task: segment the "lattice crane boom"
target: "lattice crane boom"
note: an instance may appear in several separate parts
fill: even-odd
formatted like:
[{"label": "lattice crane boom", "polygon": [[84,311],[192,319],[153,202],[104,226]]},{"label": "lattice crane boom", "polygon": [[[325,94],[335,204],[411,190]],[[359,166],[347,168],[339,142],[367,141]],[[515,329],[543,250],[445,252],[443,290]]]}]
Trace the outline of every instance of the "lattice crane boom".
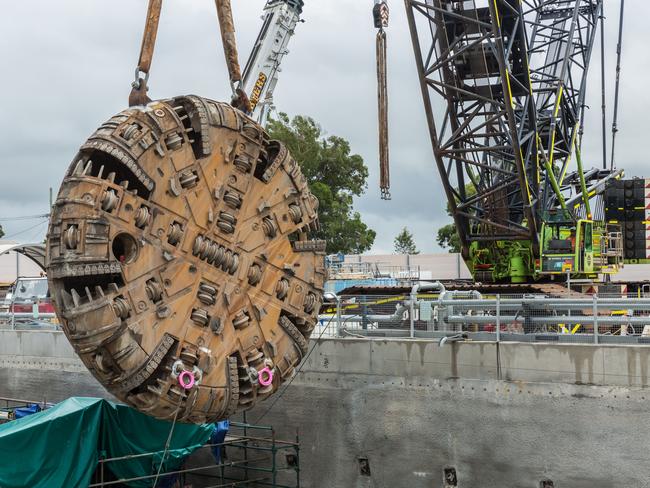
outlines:
[{"label": "lattice crane boom", "polygon": [[[539,261],[546,245],[543,230],[549,214],[561,214],[565,220],[576,220],[576,209],[567,207],[566,200],[587,187],[568,183],[584,180],[580,166],[577,178],[571,168],[572,155],[579,151],[588,69],[603,0],[464,0],[405,0],[407,14],[435,159],[462,245],[462,252],[475,276],[487,280],[513,279],[520,282],[540,272]],[[582,197],[579,206],[589,199]]]}]

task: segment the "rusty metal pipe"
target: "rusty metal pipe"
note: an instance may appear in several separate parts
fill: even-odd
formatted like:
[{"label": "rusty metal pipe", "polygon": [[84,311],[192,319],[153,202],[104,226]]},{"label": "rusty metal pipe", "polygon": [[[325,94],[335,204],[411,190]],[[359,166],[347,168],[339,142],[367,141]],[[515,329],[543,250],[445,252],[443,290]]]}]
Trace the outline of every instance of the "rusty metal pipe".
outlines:
[{"label": "rusty metal pipe", "polygon": [[162,5],[162,0],[150,0],[148,5],[146,25],[145,25],[139,58],[138,69],[142,72],[149,73],[151,66],[156,40]]},{"label": "rusty metal pipe", "polygon": [[238,56],[233,16],[230,0],[215,0],[226,62],[233,94],[233,98],[231,104],[238,109],[248,114],[252,113],[252,106],[247,94],[242,87],[242,76]]},{"label": "rusty metal pipe", "polygon": [[230,0],[215,0],[224,51],[230,79],[231,83],[236,83],[242,80],[241,70],[238,59],[238,52],[236,42],[234,22],[232,12],[231,4]]},{"label": "rusty metal pipe", "polygon": [[387,77],[387,49],[386,34],[383,29],[378,32],[376,41],[377,61],[378,99],[378,117],[379,139],[380,180],[381,199],[390,200],[389,142],[388,121],[388,100]]}]

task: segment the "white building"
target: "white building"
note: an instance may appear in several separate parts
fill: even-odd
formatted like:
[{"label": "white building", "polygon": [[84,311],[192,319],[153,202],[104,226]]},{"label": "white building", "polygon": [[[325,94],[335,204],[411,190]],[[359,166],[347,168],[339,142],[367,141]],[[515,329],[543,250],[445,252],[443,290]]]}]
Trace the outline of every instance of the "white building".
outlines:
[{"label": "white building", "polygon": [[378,255],[345,255],[342,267],[356,268],[365,268],[370,267],[381,274],[395,278],[399,278],[401,274],[409,274],[423,280],[471,279],[471,274],[459,253],[439,253],[435,254],[401,255],[394,254]]}]

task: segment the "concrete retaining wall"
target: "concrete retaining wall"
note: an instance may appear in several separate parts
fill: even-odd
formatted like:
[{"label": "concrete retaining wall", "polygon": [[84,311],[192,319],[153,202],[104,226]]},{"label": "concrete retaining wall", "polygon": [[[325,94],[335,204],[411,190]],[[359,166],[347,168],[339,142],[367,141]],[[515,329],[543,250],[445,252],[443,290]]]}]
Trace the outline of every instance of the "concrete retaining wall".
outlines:
[{"label": "concrete retaining wall", "polygon": [[[541,480],[552,480],[555,487],[574,488],[649,487],[650,479],[647,448],[650,437],[650,390],[646,389],[650,349],[643,347],[577,345],[465,343],[439,347],[436,342],[393,340],[350,340],[323,340],[314,350],[302,371],[274,405],[274,398],[248,415],[250,421],[271,423],[283,437],[292,435],[297,424],[301,429],[303,478],[305,487],[443,488],[443,469],[455,468],[459,487],[480,488],[540,487]],[[368,459],[371,477],[360,475],[360,458]]]},{"label": "concrete retaining wall", "polygon": [[[460,488],[540,487],[541,480],[552,480],[555,487],[573,488],[650,487],[650,456],[647,448],[650,437],[650,390],[648,386],[648,346],[600,346],[590,345],[458,343],[441,346],[432,341],[335,339],[312,342],[313,350],[300,372],[288,388],[247,414],[249,422],[275,425],[280,438],[293,438],[298,427],[301,438],[302,487],[310,488],[443,488],[443,468],[455,468]],[[0,331],[0,396],[24,397],[54,401],[73,395],[107,395],[80,365],[61,333]],[[371,476],[361,475],[359,459],[368,459]]]},{"label": "concrete retaining wall", "polygon": [[4,397],[55,403],[73,396],[83,396],[112,398],[90,374],[77,356],[63,333],[51,331],[45,332],[0,330],[0,397]]}]

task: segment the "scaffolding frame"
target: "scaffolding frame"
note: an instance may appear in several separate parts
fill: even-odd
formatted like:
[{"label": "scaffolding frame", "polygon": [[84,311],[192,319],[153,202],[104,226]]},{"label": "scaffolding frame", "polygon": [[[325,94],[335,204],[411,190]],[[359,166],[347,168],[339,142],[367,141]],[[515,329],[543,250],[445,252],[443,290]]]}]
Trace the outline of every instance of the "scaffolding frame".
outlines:
[{"label": "scaffolding frame", "polygon": [[[297,431],[294,441],[278,440],[273,427],[249,424],[244,414],[243,422],[231,422],[229,432],[235,431],[239,433],[230,433],[222,443],[203,445],[192,454],[193,455],[205,449],[221,448],[223,453],[225,449],[236,450],[237,454],[232,460],[221,459],[220,463],[208,463],[193,467],[186,467],[161,474],[160,478],[168,476],[199,476],[215,483],[205,485],[209,488],[269,487],[274,488],[300,488],[300,439]],[[144,476],[115,480],[107,480],[107,465],[113,462],[160,455],[161,451],[144,453],[112,458],[100,457],[93,481],[88,488],[100,488],[117,486],[130,482],[156,479],[156,473]],[[287,460],[290,455],[292,461],[283,467],[277,460],[280,453],[287,453]],[[284,481],[291,477],[296,481]],[[282,477],[281,473],[288,473],[286,477]]]}]

